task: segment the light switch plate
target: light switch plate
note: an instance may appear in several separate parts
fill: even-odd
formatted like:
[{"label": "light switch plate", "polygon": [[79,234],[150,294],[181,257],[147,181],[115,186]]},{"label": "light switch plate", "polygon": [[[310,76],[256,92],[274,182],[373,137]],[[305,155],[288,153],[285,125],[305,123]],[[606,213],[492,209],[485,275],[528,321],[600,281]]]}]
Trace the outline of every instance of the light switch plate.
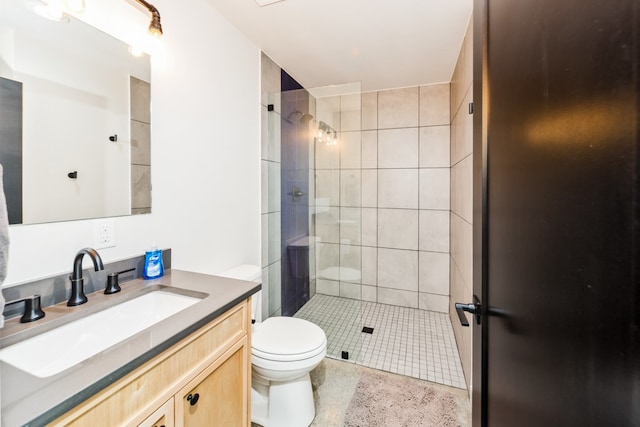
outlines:
[{"label": "light switch plate", "polygon": [[107,248],[116,246],[115,229],[115,220],[111,219],[102,219],[94,221],[94,248],[96,249]]}]

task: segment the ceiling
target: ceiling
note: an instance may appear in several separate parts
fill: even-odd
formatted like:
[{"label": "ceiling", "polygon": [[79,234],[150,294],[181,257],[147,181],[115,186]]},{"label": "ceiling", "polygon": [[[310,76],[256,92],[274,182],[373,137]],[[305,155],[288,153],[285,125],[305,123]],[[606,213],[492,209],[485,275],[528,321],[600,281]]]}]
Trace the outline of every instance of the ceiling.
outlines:
[{"label": "ceiling", "polygon": [[306,88],[361,81],[363,91],[369,91],[450,81],[472,10],[472,0],[287,0],[261,7],[253,0],[208,0],[215,8],[262,50]]}]

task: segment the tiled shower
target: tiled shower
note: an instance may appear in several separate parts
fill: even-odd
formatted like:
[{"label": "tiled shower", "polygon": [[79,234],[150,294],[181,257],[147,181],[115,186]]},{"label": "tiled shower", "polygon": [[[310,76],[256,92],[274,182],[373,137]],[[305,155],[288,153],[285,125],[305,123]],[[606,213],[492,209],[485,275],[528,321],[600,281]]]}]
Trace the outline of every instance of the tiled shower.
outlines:
[{"label": "tiled shower", "polygon": [[[308,198],[309,262],[308,301],[295,315],[315,322],[325,329],[329,338],[328,355],[343,358],[377,368],[464,388],[465,381],[450,320],[450,252],[452,140],[451,117],[459,111],[451,105],[453,94],[458,104],[460,86],[447,83],[361,93],[358,84],[308,90],[307,112],[314,117],[299,135],[308,146]],[[280,68],[263,53],[262,64],[262,158],[263,296],[263,317],[294,314],[283,306],[283,265],[289,261],[284,240],[283,199],[292,193],[283,174],[287,168],[283,165],[283,119],[292,115],[283,102]],[[325,125],[337,132],[337,138],[325,141],[317,131]],[[373,334],[362,333],[362,326],[374,327]],[[389,334],[399,338],[389,340]]]}]

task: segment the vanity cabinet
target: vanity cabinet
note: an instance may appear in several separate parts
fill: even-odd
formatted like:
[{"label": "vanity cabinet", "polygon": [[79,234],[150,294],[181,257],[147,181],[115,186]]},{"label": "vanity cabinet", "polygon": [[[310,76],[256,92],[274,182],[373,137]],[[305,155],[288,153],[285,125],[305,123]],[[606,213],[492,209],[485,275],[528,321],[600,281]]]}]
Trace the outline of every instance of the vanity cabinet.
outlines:
[{"label": "vanity cabinet", "polygon": [[172,398],[168,401],[152,414],[144,421],[137,427],[175,427],[174,406],[174,399]]},{"label": "vanity cabinet", "polygon": [[248,427],[250,423],[250,392],[251,388],[250,341],[250,299],[246,299],[178,343],[79,405],[53,422],[48,426],[93,426],[97,425],[157,427],[218,426],[237,426]]}]

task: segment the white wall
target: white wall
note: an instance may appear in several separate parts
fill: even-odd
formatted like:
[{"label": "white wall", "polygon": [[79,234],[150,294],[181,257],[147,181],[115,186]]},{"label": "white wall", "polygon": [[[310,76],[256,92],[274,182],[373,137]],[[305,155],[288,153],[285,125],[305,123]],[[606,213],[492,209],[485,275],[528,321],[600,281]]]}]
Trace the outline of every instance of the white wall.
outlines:
[{"label": "white wall", "polygon": [[[260,264],[259,149],[259,50],[203,0],[154,0],[154,4],[160,10],[165,34],[160,40],[162,53],[152,58],[152,160],[153,214],[116,218],[117,247],[99,250],[105,262],[142,254],[151,241],[173,249],[173,267],[208,273],[214,273],[241,263]],[[93,245],[93,220],[10,227],[11,246],[6,285],[12,285],[38,278],[71,271],[74,253],[80,248]],[[106,22],[122,24],[128,19],[125,8],[107,7],[101,17]],[[131,13],[148,25],[148,20],[134,7],[125,2],[116,2],[131,6]],[[86,2],[90,8],[97,2]]]}]

